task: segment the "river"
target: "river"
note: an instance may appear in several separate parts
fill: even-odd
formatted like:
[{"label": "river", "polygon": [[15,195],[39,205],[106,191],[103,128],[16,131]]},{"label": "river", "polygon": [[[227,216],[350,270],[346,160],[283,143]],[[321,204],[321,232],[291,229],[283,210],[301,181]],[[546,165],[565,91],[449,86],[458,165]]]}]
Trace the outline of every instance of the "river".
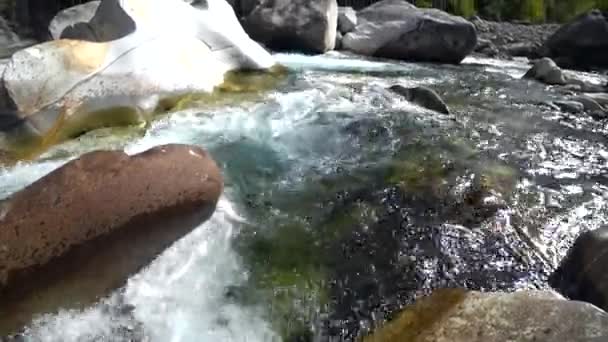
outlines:
[{"label": "river", "polygon": [[[349,340],[433,288],[458,285],[481,290],[508,290],[546,287],[546,278],[581,230],[597,228],[608,220],[608,125],[586,115],[561,113],[538,103],[563,98],[558,89],[520,78],[529,67],[524,61],[503,61],[469,57],[460,65],[412,64],[366,59],[335,53],[318,56],[275,54],[276,59],[290,69],[288,76],[276,89],[220,106],[193,108],[163,116],[146,129],[99,130],[54,147],[35,160],[0,169],[0,199],[7,196],[82,153],[101,148],[123,148],[130,154],[164,143],[199,144],[210,151],[224,172],[227,188],[213,217],[169,248],[141,272],[130,277],[125,287],[83,308],[65,308],[36,316],[20,337],[25,341],[120,341],[135,340],[167,342],[238,341],[327,341],[331,336]],[[409,103],[385,88],[394,84],[430,86],[440,92],[452,111],[451,115],[436,114]],[[606,82],[600,75],[580,74],[591,82]]]}]

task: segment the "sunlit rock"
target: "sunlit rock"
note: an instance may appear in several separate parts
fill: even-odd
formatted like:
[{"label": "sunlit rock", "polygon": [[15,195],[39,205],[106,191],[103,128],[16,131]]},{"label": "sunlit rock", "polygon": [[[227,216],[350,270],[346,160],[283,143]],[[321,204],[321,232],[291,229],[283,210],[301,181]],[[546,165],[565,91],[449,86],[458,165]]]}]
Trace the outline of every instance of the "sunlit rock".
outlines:
[{"label": "sunlit rock", "polygon": [[418,300],[413,306],[408,307],[393,320],[362,340],[366,342],[388,342],[396,341],[419,342],[484,342],[529,341],[543,342],[564,341],[578,342],[603,341],[608,339],[608,314],[587,303],[568,301],[553,292],[543,291],[524,291],[513,293],[491,293],[469,292],[457,289],[435,291],[431,296]]},{"label": "sunlit rock", "polygon": [[563,85],[567,84],[567,80],[561,68],[556,65],[554,61],[549,58],[543,58],[534,62],[532,68],[527,71],[523,78],[530,79],[534,79],[547,84],[552,85]]},{"label": "sunlit rock", "polygon": [[54,311],[61,307],[90,302],[123,285],[127,278],[138,271],[171,244],[207,219],[213,212],[223,189],[223,179],[220,170],[207,152],[199,147],[186,145],[162,145],[130,157],[122,151],[99,151],[88,153],[62,166],[0,203],[0,303],[0,336],[28,321],[34,313]]},{"label": "sunlit rock", "polygon": [[[249,38],[238,22],[233,10],[225,0],[210,0],[190,4],[181,0],[102,0],[93,15],[82,13],[70,17],[61,25],[55,25],[55,35],[68,35],[79,40],[61,39],[40,44],[13,54],[4,74],[3,85],[18,117],[23,120],[20,135],[45,136],[70,121],[86,122],[89,114],[116,109],[126,108],[132,113],[128,123],[146,121],[146,115],[154,111],[161,97],[212,91],[224,82],[224,75],[230,70],[251,69],[265,70],[275,65],[273,58],[265,49]],[[90,18],[89,22],[72,23],[79,18]],[[105,125],[118,124],[113,120],[106,120]]]},{"label": "sunlit rock", "polygon": [[477,42],[477,36],[475,26],[464,18],[451,15],[438,9],[428,9],[418,8],[408,2],[399,0],[385,0],[376,3],[358,12],[357,17],[358,22],[355,30],[346,34],[343,39],[343,49],[364,55],[390,58],[402,60],[453,63],[459,63],[470,53],[474,50]]}]

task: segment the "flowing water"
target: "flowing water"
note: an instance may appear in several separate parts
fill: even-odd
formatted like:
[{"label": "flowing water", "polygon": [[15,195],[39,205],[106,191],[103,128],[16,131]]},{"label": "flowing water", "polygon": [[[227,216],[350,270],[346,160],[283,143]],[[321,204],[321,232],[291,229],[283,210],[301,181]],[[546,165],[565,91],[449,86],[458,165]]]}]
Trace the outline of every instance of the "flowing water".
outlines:
[{"label": "flowing water", "polygon": [[[139,273],[131,276],[125,287],[84,308],[59,308],[56,312],[38,313],[19,337],[22,341],[156,341],[169,342],[212,341],[302,341],[351,340],[434,288],[459,286],[488,291],[546,287],[546,279],[580,230],[593,229],[607,222],[608,177],[607,124],[585,115],[565,114],[540,104],[544,101],[563,98],[559,90],[520,78],[529,67],[523,62],[468,58],[459,66],[386,62],[333,53],[322,56],[275,55],[291,72],[275,90],[228,105],[188,109],[159,118],[147,129],[98,130],[53,148],[35,160],[0,169],[0,199],[7,196],[82,153],[101,148],[124,148],[130,155],[163,143],[193,143],[208,148],[223,170],[227,188],[213,217],[169,248]],[[426,85],[438,91],[452,109],[452,115],[437,114],[413,105],[385,88],[393,84]],[[606,82],[599,75],[581,74],[591,82]]]}]

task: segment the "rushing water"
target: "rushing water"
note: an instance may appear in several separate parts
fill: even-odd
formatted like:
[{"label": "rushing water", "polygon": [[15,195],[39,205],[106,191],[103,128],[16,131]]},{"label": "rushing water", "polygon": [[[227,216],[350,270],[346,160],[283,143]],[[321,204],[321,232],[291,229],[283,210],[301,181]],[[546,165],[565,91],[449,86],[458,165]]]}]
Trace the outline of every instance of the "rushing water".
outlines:
[{"label": "rushing water", "polygon": [[[213,218],[179,241],[138,274],[132,276],[125,287],[84,309],[65,309],[37,315],[21,336],[27,341],[226,341],[327,340],[330,335],[348,340],[435,287],[462,286],[483,290],[508,290],[544,287],[546,278],[580,230],[594,228],[607,222],[608,154],[606,123],[587,116],[561,113],[539,103],[565,96],[558,90],[520,78],[529,67],[523,62],[468,58],[461,66],[449,66],[372,61],[335,53],[323,56],[275,55],[292,71],[276,90],[220,107],[185,110],[160,118],[148,130],[100,130],[55,147],[36,160],[0,169],[0,198],[5,197],[80,154],[98,148],[122,148],[133,154],[159,144],[179,142],[200,145],[210,150],[224,171],[227,187]],[[452,115],[438,115],[407,102],[385,88],[394,84],[430,86],[440,92],[452,110]],[[583,74],[591,82],[605,81],[599,75]]]}]

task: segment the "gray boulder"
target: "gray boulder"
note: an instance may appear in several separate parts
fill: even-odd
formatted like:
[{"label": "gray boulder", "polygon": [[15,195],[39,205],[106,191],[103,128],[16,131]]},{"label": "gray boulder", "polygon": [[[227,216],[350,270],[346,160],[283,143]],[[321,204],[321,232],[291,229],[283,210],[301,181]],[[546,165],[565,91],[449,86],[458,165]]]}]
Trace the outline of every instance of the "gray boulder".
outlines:
[{"label": "gray boulder", "polygon": [[547,56],[554,58],[558,65],[567,68],[580,68],[584,69],[592,67],[604,67],[608,66],[608,13],[597,10],[593,10],[589,12],[579,16],[571,22],[563,26],[550,37],[545,43],[543,47],[543,53]]},{"label": "gray boulder", "polygon": [[[84,29],[77,26],[84,25],[88,26],[88,24],[94,16],[100,4],[100,1],[91,1],[83,4],[68,8],[58,13],[51,21],[49,25],[49,32],[51,35],[52,39],[70,38],[75,39],[81,38],[74,34],[73,32],[77,32]],[[87,40],[97,40],[92,30],[88,30],[89,35],[84,37]]]},{"label": "gray boulder", "polygon": [[568,83],[566,78],[561,68],[558,67],[554,61],[549,58],[545,57],[534,62],[532,68],[527,71],[523,78],[530,79],[534,79],[547,84],[552,85],[564,85]]},{"label": "gray boulder", "polygon": [[403,96],[406,100],[428,109],[444,114],[450,114],[449,108],[436,92],[428,87],[420,86],[408,88],[400,85],[392,85],[389,89],[394,92]]},{"label": "gray boulder", "polygon": [[344,34],[348,33],[352,31],[356,28],[357,22],[357,14],[355,10],[351,7],[338,7],[338,29],[339,33]]},{"label": "gray boulder", "polygon": [[418,300],[414,305],[408,307],[393,320],[362,340],[366,342],[408,341],[413,342],[504,342],[508,341],[547,342],[561,341],[576,342],[598,342],[608,340],[608,314],[590,304],[566,300],[554,292],[546,291],[523,291],[512,293],[492,293],[470,292],[459,289],[438,290],[431,295]]},{"label": "gray boulder", "polygon": [[606,310],[608,309],[608,274],[605,267],[608,263],[608,225],[592,231],[587,231],[583,233],[578,237],[559,267],[550,278],[550,284],[571,299],[585,301],[593,304]]},{"label": "gray boulder", "polygon": [[419,61],[449,63],[460,63],[477,45],[477,35],[475,26],[464,18],[451,15],[437,9],[422,9],[401,0],[385,0],[374,4],[357,13],[359,23],[355,30],[345,35],[343,41],[343,48],[362,55],[382,57],[410,61]]},{"label": "gray boulder", "polygon": [[571,98],[571,100],[578,102],[582,104],[583,104],[585,112],[592,113],[600,113],[604,112],[604,108],[594,99],[586,95],[579,95]]},{"label": "gray boulder", "polygon": [[323,53],[334,49],[336,40],[338,9],[336,0],[263,0],[243,21],[243,26],[251,38],[274,50],[291,50],[309,53]]}]

